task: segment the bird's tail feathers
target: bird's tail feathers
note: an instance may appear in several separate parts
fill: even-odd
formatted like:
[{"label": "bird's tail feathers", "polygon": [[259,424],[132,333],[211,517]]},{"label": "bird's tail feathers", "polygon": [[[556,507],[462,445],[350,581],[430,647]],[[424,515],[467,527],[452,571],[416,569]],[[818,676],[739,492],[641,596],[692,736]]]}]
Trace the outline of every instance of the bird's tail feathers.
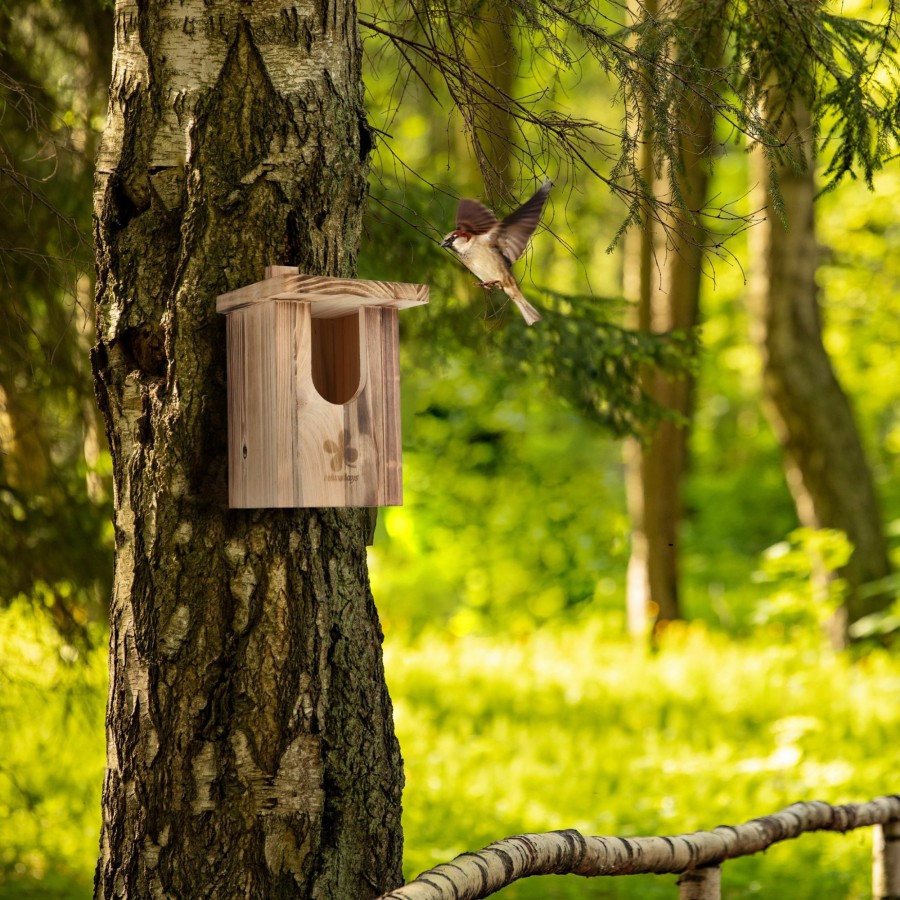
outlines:
[{"label": "bird's tail feathers", "polygon": [[518,306],[527,325],[531,325],[542,318],[538,312],[528,301],[524,299],[513,298],[517,306]]},{"label": "bird's tail feathers", "polygon": [[507,293],[517,306],[526,322],[530,326],[542,318],[540,314],[525,298],[516,285],[516,290],[512,291],[507,290]]}]

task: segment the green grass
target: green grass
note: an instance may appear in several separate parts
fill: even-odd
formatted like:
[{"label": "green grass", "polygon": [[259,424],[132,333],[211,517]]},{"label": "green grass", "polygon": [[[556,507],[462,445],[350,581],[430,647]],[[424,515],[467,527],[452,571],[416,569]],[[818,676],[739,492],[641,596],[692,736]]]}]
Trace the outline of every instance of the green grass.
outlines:
[{"label": "green grass", "polygon": [[[820,649],[812,640],[738,642],[699,627],[671,629],[659,652],[651,654],[619,638],[619,620],[594,618],[577,627],[549,628],[515,638],[427,635],[413,643],[389,638],[385,656],[407,775],[404,805],[406,876],[507,835],[569,827],[598,835],[672,834],[744,820],[776,810],[796,800],[857,801],[898,790],[895,750],[900,732],[900,660],[880,651],[855,662]],[[99,793],[102,779],[105,650],[78,661],[42,618],[19,605],[0,616],[0,898],[89,898],[97,844]],[[723,881],[725,897],[858,898],[869,896],[870,829],[843,835],[812,835],[771,848],[766,854],[725,864]],[[548,877],[520,882],[500,895],[509,898],[675,897],[674,876],[588,879]]]},{"label": "green grass", "polygon": [[83,898],[91,896],[94,864],[99,846],[99,807],[104,765],[104,712],[107,679],[105,647],[86,656],[62,640],[45,614],[36,614],[28,604],[20,602],[0,612],[0,898]]},{"label": "green grass", "polygon": [[[608,835],[670,834],[744,821],[800,800],[855,801],[898,790],[895,747],[900,731],[900,662],[878,652],[854,664],[811,645],[739,643],[696,627],[671,631],[660,652],[652,655],[606,634],[595,621],[582,627],[545,631],[523,639],[424,639],[413,647],[388,644],[387,667],[396,706],[397,727],[406,762],[406,876],[510,834],[574,827],[585,833]],[[812,835],[724,868],[724,895],[730,897],[847,898],[869,896],[870,831],[846,835]],[[505,891],[503,897],[673,897],[673,877],[530,879]]]}]

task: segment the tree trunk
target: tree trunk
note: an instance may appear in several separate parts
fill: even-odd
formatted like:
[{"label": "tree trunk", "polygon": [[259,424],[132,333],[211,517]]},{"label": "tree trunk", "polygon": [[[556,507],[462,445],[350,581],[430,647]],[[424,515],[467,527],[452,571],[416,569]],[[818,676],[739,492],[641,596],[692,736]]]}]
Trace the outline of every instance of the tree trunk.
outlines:
[{"label": "tree trunk", "polygon": [[512,132],[512,118],[503,104],[505,98],[513,96],[518,60],[518,50],[512,36],[512,7],[504,3],[493,8],[488,18],[474,23],[468,35],[468,58],[476,73],[495,89],[496,95],[488,94],[496,103],[482,101],[478,107],[477,128],[468,128],[471,147],[463,146],[463,160],[474,151],[474,161],[484,180],[484,195],[501,206],[511,204],[517,199],[511,190],[514,180],[513,164],[514,136]]},{"label": "tree trunk", "polygon": [[[643,390],[674,417],[662,420],[645,441],[627,440],[625,449],[627,497],[631,526],[631,548],[627,576],[627,607],[629,632],[637,636],[646,634],[648,618],[658,623],[680,618],[679,575],[679,533],[682,516],[682,484],[686,469],[690,420],[693,414],[694,378],[686,373],[675,379],[645,367],[641,378]],[[689,224],[671,222],[667,232],[649,217],[644,230],[629,233],[626,249],[624,288],[626,296],[634,303],[633,327],[658,333],[695,328],[699,320],[699,304],[705,233],[699,221]],[[713,123],[711,112],[694,94],[688,94],[679,115],[681,167],[675,175],[684,200],[690,210],[699,210],[706,204]],[[720,51],[720,25],[712,8],[690,11],[691,16],[703,15],[694,32],[698,45],[691,49],[713,66]],[[641,150],[643,179],[661,194],[669,181],[656,174],[648,135]],[[640,2],[639,7],[651,15],[657,12],[656,4]],[[652,115],[650,102],[644,104],[645,116]]]},{"label": "tree trunk", "polygon": [[215,313],[215,295],[260,279],[267,263],[299,264],[303,272],[341,276],[354,274],[365,194],[369,134],[363,114],[355,4],[350,0],[317,1],[301,8],[233,0],[164,4],[118,0],[110,112],[98,165],[95,197],[98,343],[92,356],[98,397],[105,419],[114,463],[116,561],[111,620],[108,764],[103,793],[103,827],[95,887],[97,897],[285,897],[370,898],[401,882],[400,800],[402,771],[380,652],[382,636],[368,583],[362,511],[227,509],[226,482],[225,320]]},{"label": "tree trunk", "polygon": [[[783,448],[787,480],[802,524],[811,528],[832,528],[844,531],[855,550],[847,566],[838,574],[846,580],[848,591],[844,608],[834,625],[832,638],[837,645],[844,643],[847,624],[888,605],[891,597],[878,593],[865,597],[859,588],[889,575],[890,566],[873,479],[848,400],[837,379],[822,340],[822,326],[815,277],[817,263],[814,209],[815,181],[809,142],[796,137],[810,135],[810,111],[798,101],[793,116],[783,116],[782,137],[807,167],[801,171],[787,162],[778,166],[777,174],[787,228],[778,221],[768,167],[759,164],[756,176],[760,198],[757,205],[766,209],[766,220],[751,231],[757,268],[750,288],[754,338],[763,357],[763,387],[767,414]],[[775,90],[771,91],[772,104],[784,103]]]}]

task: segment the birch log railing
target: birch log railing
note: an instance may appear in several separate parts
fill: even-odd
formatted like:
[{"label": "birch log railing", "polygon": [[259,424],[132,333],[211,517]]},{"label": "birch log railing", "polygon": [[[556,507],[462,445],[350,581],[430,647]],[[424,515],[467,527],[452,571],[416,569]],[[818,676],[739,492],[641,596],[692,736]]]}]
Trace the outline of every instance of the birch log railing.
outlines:
[{"label": "birch log railing", "polygon": [[574,830],[521,835],[498,841],[477,852],[464,853],[450,862],[423,873],[407,885],[383,895],[379,900],[482,900],[523,877],[554,874],[575,874],[587,877],[646,874],[678,874],[679,900],[719,900],[722,861],[755,854],[778,842],[793,839],[806,832],[829,831],[843,832],[875,825],[873,856],[873,900],[900,900],[900,795],[889,795],[863,803],[834,806],[819,801],[795,803],[781,811],[737,826],[719,826],[710,831],[667,837],[620,838],[584,836]]}]

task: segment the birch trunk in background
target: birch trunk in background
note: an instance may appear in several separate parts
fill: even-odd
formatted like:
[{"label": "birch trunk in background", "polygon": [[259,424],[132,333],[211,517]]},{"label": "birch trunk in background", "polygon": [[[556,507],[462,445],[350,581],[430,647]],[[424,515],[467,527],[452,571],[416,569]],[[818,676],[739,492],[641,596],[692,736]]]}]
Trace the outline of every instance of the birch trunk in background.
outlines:
[{"label": "birch trunk in background", "polygon": [[[679,533],[683,516],[682,487],[687,467],[689,428],[693,415],[694,377],[688,373],[674,378],[646,368],[642,373],[642,387],[659,405],[677,417],[662,420],[643,443],[629,438],[625,447],[627,497],[631,528],[631,547],[627,577],[627,605],[629,632],[637,636],[645,634],[648,621],[664,622],[682,617],[679,590]],[[632,230],[627,239],[624,281],[625,296],[634,304],[633,327],[656,333],[691,330],[697,326],[706,233],[699,219],[689,224],[671,222],[666,234],[659,223],[649,218],[643,230]],[[700,99],[701,86],[696,91],[686,91],[678,116],[680,167],[673,175],[688,210],[702,210],[707,200],[713,123],[712,110]],[[679,51],[697,56],[710,70],[719,63],[724,2],[704,6],[686,4],[682,10],[696,45]],[[641,175],[660,198],[670,193],[667,174],[654,171],[651,130],[647,130],[641,150]],[[635,18],[659,13],[657,3],[635,2]],[[645,118],[653,115],[651,97],[643,102]]]},{"label": "birch trunk in background", "polygon": [[[838,574],[845,579],[848,591],[844,607],[832,624],[832,643],[841,647],[846,641],[846,625],[891,603],[891,596],[877,590],[867,595],[859,589],[891,574],[875,486],[849,401],[837,378],[822,340],[822,317],[816,285],[817,252],[814,204],[816,190],[810,142],[811,124],[809,109],[798,99],[791,115],[780,116],[782,139],[807,166],[802,170],[787,162],[778,166],[777,177],[787,226],[782,225],[774,206],[770,173],[756,152],[757,207],[765,209],[765,221],[750,231],[752,258],[756,261],[751,273],[750,290],[753,336],[763,359],[763,389],[767,415],[782,447],[787,480],[801,524],[814,529],[829,528],[843,530],[854,549],[850,561]],[[776,87],[769,91],[770,117],[777,122],[785,99]]]},{"label": "birch trunk in background", "polygon": [[293,264],[314,275],[353,276],[365,196],[369,134],[363,114],[355,4],[350,0],[315,0],[303,5],[235,0],[184,0],[178,4],[119,1],[108,124],[98,164],[95,200],[98,341],[93,354],[96,388],[112,450],[115,486],[116,569],[111,618],[108,766],[103,791],[103,827],[96,881],[97,897],[372,897],[401,882],[400,798],[402,770],[382,668],[380,628],[368,584],[362,512],[332,510],[227,510],[225,323],[215,312],[215,295],[260,279],[267,263]]}]

